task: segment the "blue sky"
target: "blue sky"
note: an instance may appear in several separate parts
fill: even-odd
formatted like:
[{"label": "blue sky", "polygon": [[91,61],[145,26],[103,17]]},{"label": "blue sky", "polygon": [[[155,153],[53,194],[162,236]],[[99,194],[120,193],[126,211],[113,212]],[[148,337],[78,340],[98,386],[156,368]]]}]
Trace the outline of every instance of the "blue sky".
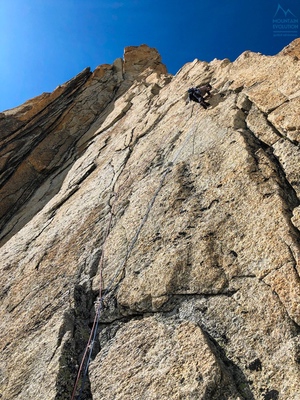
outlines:
[{"label": "blue sky", "polygon": [[[124,46],[147,44],[158,49],[170,73],[175,74],[184,64],[197,58],[201,60],[210,61],[215,58],[228,58],[233,62],[245,49],[273,56],[297,36],[274,36],[273,19],[279,4],[281,7],[276,18],[300,18],[300,0],[254,0],[250,1],[238,0],[171,0],[35,0],[0,0],[0,112],[19,105],[27,100],[44,92],[51,92],[59,85],[70,79],[88,66],[93,70],[100,64],[111,63],[118,57],[122,57]],[[296,35],[300,35],[300,27]]]}]

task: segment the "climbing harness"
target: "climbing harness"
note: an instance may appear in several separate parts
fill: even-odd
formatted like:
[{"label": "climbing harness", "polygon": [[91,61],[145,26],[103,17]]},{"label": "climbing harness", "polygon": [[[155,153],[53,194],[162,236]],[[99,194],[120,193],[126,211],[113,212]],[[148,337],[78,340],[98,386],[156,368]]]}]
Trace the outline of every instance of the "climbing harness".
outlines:
[{"label": "climbing harness", "polygon": [[[108,284],[103,294],[102,293],[102,283],[103,285],[102,273],[104,258],[104,253],[106,240],[110,232],[112,223],[113,209],[116,199],[115,199],[112,207],[108,224],[104,238],[102,252],[99,264],[100,283],[99,284],[99,295],[94,303],[95,309],[95,315],[89,338],[77,374],[72,394],[71,400],[75,399],[77,389],[79,385],[80,378],[82,373],[82,378],[80,391],[76,399],[81,400],[82,395],[87,377],[89,365],[90,365],[93,349],[98,329],[101,313],[103,309],[104,301],[108,296],[114,283],[121,272],[124,268],[129,257],[137,241],[141,231],[147,220],[150,212],[158,195],[164,184],[167,174],[171,171],[173,166],[179,157],[183,149],[196,129],[194,126],[188,133],[182,145],[164,171],[162,175],[158,186],[149,203],[143,218],[127,250],[126,255]],[[86,360],[85,369],[84,367],[85,359]]]}]

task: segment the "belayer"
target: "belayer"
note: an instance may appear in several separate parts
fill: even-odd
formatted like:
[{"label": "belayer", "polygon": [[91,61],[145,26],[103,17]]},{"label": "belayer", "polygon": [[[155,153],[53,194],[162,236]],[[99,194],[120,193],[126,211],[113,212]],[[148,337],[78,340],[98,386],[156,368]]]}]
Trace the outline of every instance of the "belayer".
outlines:
[{"label": "belayer", "polygon": [[194,101],[199,103],[206,109],[210,104],[204,100],[208,99],[207,98],[211,96],[210,90],[211,92],[212,88],[212,87],[209,83],[199,87],[198,86],[188,89],[189,102],[190,101]]}]

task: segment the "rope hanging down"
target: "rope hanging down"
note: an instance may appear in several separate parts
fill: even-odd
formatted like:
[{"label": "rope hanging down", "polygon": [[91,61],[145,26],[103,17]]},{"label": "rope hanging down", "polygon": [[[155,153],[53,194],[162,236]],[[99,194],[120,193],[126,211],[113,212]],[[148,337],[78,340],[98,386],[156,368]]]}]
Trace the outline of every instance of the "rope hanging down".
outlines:
[{"label": "rope hanging down", "polygon": [[[150,212],[159,193],[165,181],[166,177],[179,157],[183,149],[196,129],[192,128],[187,135],[182,145],[175,155],[172,161],[163,173],[158,186],[148,205],[147,209],[141,222],[132,240],[124,258],[120,265],[111,279],[102,296],[102,272],[104,257],[104,249],[106,240],[110,232],[111,228],[113,211],[113,206],[112,208],[103,244],[103,248],[99,265],[100,276],[99,295],[95,304],[95,310],[96,312],[90,334],[82,359],[77,375],[71,399],[74,400],[81,375],[82,373],[82,381],[80,391],[77,400],[80,400],[83,392],[88,372],[89,365],[91,360],[94,345],[97,333],[104,300],[108,295],[114,283],[118,276],[124,268],[129,257],[133,249],[141,231],[147,220]],[[84,363],[87,358],[84,370],[83,369]]]},{"label": "rope hanging down", "polygon": [[88,354],[88,357],[84,371],[83,376],[80,392],[77,399],[80,400],[82,392],[83,391],[87,375],[89,365],[91,358],[92,352],[100,318],[103,303],[102,290],[102,269],[104,258],[104,246],[107,238],[109,234],[111,228],[113,211],[111,210],[110,216],[103,243],[103,248],[99,264],[100,275],[99,292],[98,300],[95,304],[95,309],[96,313],[94,319],[90,334],[82,359],[80,366],[77,373],[76,379],[73,390],[71,400],[75,399],[76,392],[87,354]]}]

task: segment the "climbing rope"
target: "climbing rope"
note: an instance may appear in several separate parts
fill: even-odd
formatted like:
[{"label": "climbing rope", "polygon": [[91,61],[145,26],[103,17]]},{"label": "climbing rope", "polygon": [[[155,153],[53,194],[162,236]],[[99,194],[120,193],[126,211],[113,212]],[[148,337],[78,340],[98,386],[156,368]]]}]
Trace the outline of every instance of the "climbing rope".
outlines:
[{"label": "climbing rope", "polygon": [[[83,392],[88,372],[89,365],[91,360],[94,344],[95,342],[104,301],[109,294],[114,283],[121,272],[124,268],[129,257],[137,241],[141,231],[146,222],[157,197],[164,184],[167,174],[172,170],[172,166],[174,165],[191,136],[195,133],[195,127],[191,128],[182,145],[175,155],[173,159],[163,173],[158,186],[149,203],[143,218],[127,250],[126,255],[108,284],[103,294],[102,293],[102,287],[103,283],[102,274],[104,258],[104,253],[106,240],[110,232],[112,223],[113,210],[117,200],[115,199],[112,207],[108,224],[104,238],[102,252],[99,264],[100,283],[99,284],[99,295],[95,304],[95,316],[88,341],[84,352],[80,366],[78,370],[77,375],[72,394],[71,400],[75,400],[76,393],[81,375],[82,373],[82,381],[80,391],[77,400],[80,400]],[[85,367],[83,370],[84,364],[86,359],[87,359]]]},{"label": "climbing rope", "polygon": [[102,273],[104,257],[104,248],[106,240],[110,232],[111,228],[113,212],[113,207],[112,207],[106,231],[104,238],[102,252],[101,257],[99,263],[100,278],[99,287],[99,294],[98,299],[95,303],[95,317],[93,323],[88,341],[83,355],[82,360],[77,373],[76,379],[73,390],[71,400],[74,400],[85,360],[88,353],[88,358],[86,364],[85,370],[84,370],[82,382],[80,392],[77,398],[80,400],[82,392],[84,388],[85,383],[89,366],[94,345],[95,338],[97,331],[101,312],[103,304],[102,291]]}]

